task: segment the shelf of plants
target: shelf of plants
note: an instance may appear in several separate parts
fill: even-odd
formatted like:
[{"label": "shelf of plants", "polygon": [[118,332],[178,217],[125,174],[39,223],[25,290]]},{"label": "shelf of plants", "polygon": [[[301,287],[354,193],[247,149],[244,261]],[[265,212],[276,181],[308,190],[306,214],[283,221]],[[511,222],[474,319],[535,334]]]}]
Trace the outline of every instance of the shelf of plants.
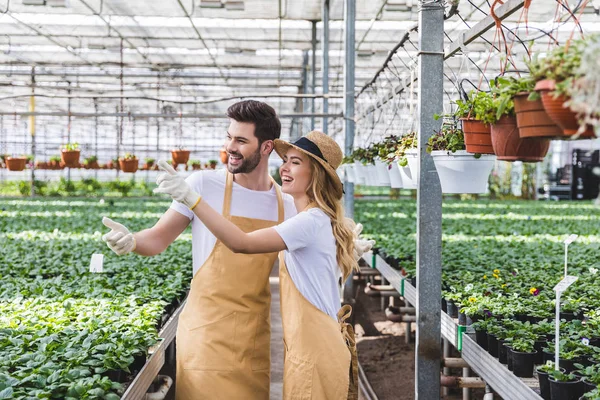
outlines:
[{"label": "shelf of plants", "polygon": [[[531,388],[539,384],[532,378],[535,364],[539,366],[554,358],[554,287],[562,278],[564,271],[564,239],[574,232],[580,236],[569,248],[569,274],[578,276],[579,280],[564,293],[562,299],[560,365],[568,373],[550,378],[562,382],[570,379],[569,372],[584,377],[576,390],[592,390],[600,381],[600,317],[597,311],[600,305],[600,292],[596,283],[599,266],[597,255],[600,249],[600,210],[589,203],[551,203],[516,201],[466,201],[446,200],[443,205],[443,294],[442,335],[463,352],[463,358],[505,399],[540,398]],[[414,287],[408,281],[415,276],[416,205],[413,199],[375,202],[361,201],[356,203],[355,216],[364,226],[365,235],[377,240],[376,266],[398,291],[410,297]],[[511,361],[514,353],[531,353],[530,367],[509,369],[503,365]],[[462,334],[465,324],[474,330],[476,342]],[[543,395],[548,376],[542,372],[539,376]],[[590,399],[599,398],[598,391],[588,393]],[[364,258],[371,264],[374,258],[370,255]]]},{"label": "shelf of plants", "polygon": [[[159,342],[159,330],[179,306],[187,291],[191,277],[190,235],[186,233],[161,255],[149,258],[132,255],[117,258],[100,239],[105,230],[101,222],[102,216],[108,216],[127,225],[130,229],[139,230],[152,225],[169,206],[169,202],[152,200],[61,200],[53,201],[4,199],[0,201],[0,284],[0,398],[119,399],[145,364],[148,350]],[[104,253],[104,273],[89,273],[90,256],[95,253]],[[160,364],[161,351],[155,351],[155,360],[146,367],[150,369]],[[174,333],[165,328],[162,333],[165,338],[173,337]]]}]

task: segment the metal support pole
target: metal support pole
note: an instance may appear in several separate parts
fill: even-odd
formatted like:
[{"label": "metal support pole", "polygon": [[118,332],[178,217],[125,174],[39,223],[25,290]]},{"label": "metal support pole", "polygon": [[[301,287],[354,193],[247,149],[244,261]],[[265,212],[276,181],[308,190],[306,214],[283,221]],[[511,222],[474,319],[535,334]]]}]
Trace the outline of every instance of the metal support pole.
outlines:
[{"label": "metal support pole", "polygon": [[443,113],[443,62],[444,0],[426,1],[421,0],[419,14],[419,132],[418,139],[419,165],[417,203],[417,329],[415,350],[416,354],[415,367],[415,399],[420,400],[437,400],[440,396],[440,384],[439,379],[441,351],[440,347],[441,327],[441,238],[442,216],[442,194],[438,175],[431,156],[425,151],[427,141],[440,127],[441,122],[435,120],[434,115]]},{"label": "metal support pole", "polygon": [[[303,62],[302,85],[302,94],[308,94],[309,88],[309,56],[308,51],[304,51],[303,56]],[[310,127],[309,122],[303,117],[301,125],[301,132],[300,136],[304,133],[309,131]],[[303,113],[307,112],[309,105],[310,100],[305,98],[301,100],[302,102],[301,112]]]},{"label": "metal support pole", "polygon": [[[71,143],[71,117],[72,119],[71,110],[71,90],[69,87],[68,94],[69,95],[67,107],[68,108],[67,115],[68,122],[67,129],[67,143]],[[67,180],[71,182],[71,169],[69,166],[67,169]],[[69,86],[70,88],[70,82],[68,82]]]},{"label": "metal support pole", "polygon": [[[99,125],[98,116],[98,103],[97,99],[94,99],[94,106],[96,115],[95,119],[94,136],[94,154],[98,159],[98,123]],[[98,178],[98,169],[94,169],[94,176],[97,181]],[[96,161],[99,162],[99,160]]]},{"label": "metal support pole", "polygon": [[[470,400],[471,398],[471,389],[467,387],[463,387],[462,392],[463,393],[462,396],[463,400]],[[462,369],[462,374],[463,378],[466,378],[470,377],[470,368],[466,367]]]},{"label": "metal support pole", "polygon": [[[317,36],[317,21],[312,21],[312,38],[311,73],[311,94],[316,94],[316,58]],[[314,98],[310,100],[311,104],[310,113],[315,113],[315,100]],[[315,117],[312,115],[310,125],[310,129],[312,132],[315,128]]]},{"label": "metal support pole", "polygon": [[[35,197],[35,184],[34,186],[35,178],[35,166],[36,156],[35,158],[36,150],[36,136],[35,138],[36,130],[36,120],[34,115],[29,118],[29,128],[32,142],[31,143],[31,153],[33,157],[32,162],[33,164],[31,168],[31,197]],[[30,111],[35,113],[35,66],[32,69],[31,82],[32,80],[32,95],[30,99]]]},{"label": "metal support pole", "polygon": [[[120,170],[119,162],[118,161],[120,154],[120,149],[122,134],[121,130],[122,126],[123,125],[119,123],[119,119],[118,116],[115,120],[116,124],[116,131],[117,135],[116,146],[116,155],[117,165],[115,166],[117,179],[118,179]],[[116,106],[116,109],[118,113],[119,107],[120,106]],[[121,120],[122,122],[122,118],[121,116]]]},{"label": "metal support pole", "polygon": [[[443,354],[444,360],[448,359],[450,356],[450,342],[445,338],[443,338]],[[450,368],[446,366],[444,366],[443,371],[443,375],[447,376],[450,375]],[[449,393],[449,391],[447,387],[442,387],[442,395],[446,397]]]},{"label": "metal support pole", "polygon": [[[322,63],[321,67],[322,73],[322,94],[324,95],[329,93],[329,81],[328,77],[329,73],[329,0],[322,0],[322,21],[323,25],[322,30],[322,41],[321,45],[322,49]],[[323,116],[322,123],[322,130],[326,135],[328,132],[328,118]],[[328,100],[325,96],[323,99],[323,113],[327,115],[329,107]]]}]

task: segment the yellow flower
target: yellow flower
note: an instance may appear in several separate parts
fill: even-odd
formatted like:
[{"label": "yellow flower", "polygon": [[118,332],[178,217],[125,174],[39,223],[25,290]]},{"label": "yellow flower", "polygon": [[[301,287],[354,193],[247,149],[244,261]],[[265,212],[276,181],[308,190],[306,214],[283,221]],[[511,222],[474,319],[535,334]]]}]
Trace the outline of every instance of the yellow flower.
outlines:
[{"label": "yellow flower", "polygon": [[498,274],[496,273],[494,273],[493,276],[494,278],[499,279],[500,278]]},{"label": "yellow flower", "polygon": [[478,300],[474,297],[469,297],[469,302],[473,303],[477,301]]},{"label": "yellow flower", "polygon": [[506,284],[502,284],[502,288],[506,287],[507,285]]},{"label": "yellow flower", "polygon": [[500,272],[500,270],[499,269],[495,269],[492,271],[496,274],[499,274]]},{"label": "yellow flower", "polygon": [[485,275],[484,274],[483,279],[487,279],[487,275]]},{"label": "yellow flower", "polygon": [[530,294],[531,294],[533,295],[537,290],[535,287],[533,287],[529,290]]}]

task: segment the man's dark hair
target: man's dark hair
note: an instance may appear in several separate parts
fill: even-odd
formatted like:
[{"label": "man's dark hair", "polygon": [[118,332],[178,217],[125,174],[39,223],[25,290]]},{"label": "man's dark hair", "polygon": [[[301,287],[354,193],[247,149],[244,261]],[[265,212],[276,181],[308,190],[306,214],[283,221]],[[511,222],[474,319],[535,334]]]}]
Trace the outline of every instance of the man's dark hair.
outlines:
[{"label": "man's dark hair", "polygon": [[232,119],[238,122],[251,123],[255,124],[255,135],[258,139],[260,144],[267,140],[273,140],[279,138],[281,133],[281,124],[274,109],[266,103],[254,100],[245,100],[231,105],[227,110],[227,116]]}]

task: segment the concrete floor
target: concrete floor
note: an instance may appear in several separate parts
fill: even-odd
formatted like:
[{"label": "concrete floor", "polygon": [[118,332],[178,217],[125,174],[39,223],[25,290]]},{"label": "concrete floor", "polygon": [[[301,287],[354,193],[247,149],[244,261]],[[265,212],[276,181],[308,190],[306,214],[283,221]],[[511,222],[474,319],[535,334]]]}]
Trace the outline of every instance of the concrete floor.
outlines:
[{"label": "concrete floor", "polygon": [[284,355],[283,342],[283,334],[280,311],[280,297],[278,273],[278,263],[276,263],[271,274],[270,283],[272,299],[271,308],[271,371],[270,400],[281,400],[283,397],[282,393],[283,385],[283,359]]}]

